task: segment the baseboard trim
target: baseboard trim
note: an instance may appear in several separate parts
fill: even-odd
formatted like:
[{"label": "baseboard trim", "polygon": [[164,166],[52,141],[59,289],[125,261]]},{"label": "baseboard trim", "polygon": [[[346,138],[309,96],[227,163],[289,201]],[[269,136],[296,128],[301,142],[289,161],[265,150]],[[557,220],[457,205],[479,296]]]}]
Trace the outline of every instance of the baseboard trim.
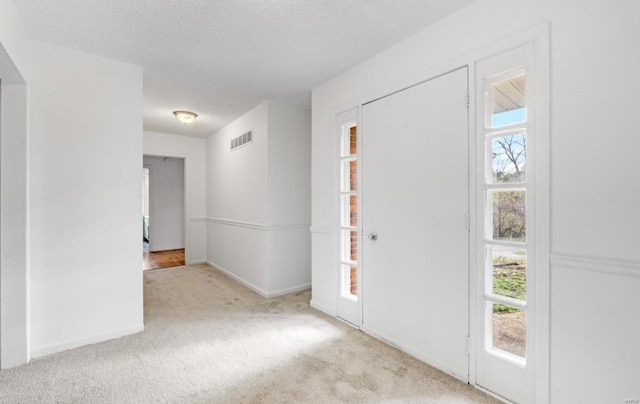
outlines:
[{"label": "baseboard trim", "polygon": [[285,295],[298,292],[304,290],[309,289],[312,285],[309,283],[305,284],[291,287],[291,288],[282,289],[274,292],[269,292],[261,288],[260,288],[248,281],[219,265],[207,259],[206,264],[213,268],[253,291],[263,297],[267,299]]},{"label": "baseboard trim", "polygon": [[265,290],[256,286],[221,266],[207,259],[206,263],[211,267],[216,270],[220,272],[253,291],[263,297],[266,297],[267,293]]},{"label": "baseboard trim", "polygon": [[104,333],[86,337],[70,340],[60,343],[37,348],[31,350],[30,355],[31,359],[37,358],[68,350],[78,348],[84,346],[119,338],[144,331],[144,324],[143,324],[133,326],[111,331]]},{"label": "baseboard trim", "polygon": [[307,283],[283,289],[273,292],[270,293],[264,297],[268,298],[272,298],[286,295],[310,289],[311,287],[311,283]]},{"label": "baseboard trim", "polygon": [[4,370],[17,367],[25,364],[30,361],[29,354],[25,346],[21,346],[20,352],[17,352],[17,350],[6,350],[1,352],[0,363],[0,369]]},{"label": "baseboard trim", "polygon": [[207,260],[203,259],[199,259],[201,260],[192,260],[186,265],[193,265],[204,264],[208,264]]}]

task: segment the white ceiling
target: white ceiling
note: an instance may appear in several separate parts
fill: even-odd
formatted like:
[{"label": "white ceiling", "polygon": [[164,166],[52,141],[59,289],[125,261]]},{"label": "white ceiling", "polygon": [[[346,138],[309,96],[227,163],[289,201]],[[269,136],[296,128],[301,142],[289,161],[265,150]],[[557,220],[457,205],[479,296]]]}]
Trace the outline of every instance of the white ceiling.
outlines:
[{"label": "white ceiling", "polygon": [[[475,0],[54,0],[14,0],[28,33],[32,38],[142,66],[144,70],[144,130],[204,137],[213,133],[267,98],[300,105],[310,105],[310,91],[314,87],[463,7]],[[194,124],[185,127],[170,114],[177,109],[191,110],[200,115]]]}]

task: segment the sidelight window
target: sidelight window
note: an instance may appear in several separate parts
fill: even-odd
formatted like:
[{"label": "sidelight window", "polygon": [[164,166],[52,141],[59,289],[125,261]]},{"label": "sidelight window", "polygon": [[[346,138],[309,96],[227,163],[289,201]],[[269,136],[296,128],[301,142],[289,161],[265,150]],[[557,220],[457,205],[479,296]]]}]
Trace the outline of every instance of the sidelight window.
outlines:
[{"label": "sidelight window", "polygon": [[358,273],[357,269],[358,261],[358,183],[357,175],[358,169],[357,153],[358,149],[358,130],[355,122],[343,124],[340,131],[340,202],[339,206],[340,212],[340,239],[341,295],[346,298],[357,300],[358,288]]},{"label": "sidelight window", "polygon": [[485,347],[488,351],[524,364],[526,360],[527,300],[527,276],[528,226],[527,201],[530,192],[527,177],[527,144],[528,118],[526,100],[527,75],[524,69],[519,69],[486,80],[485,84],[484,155],[484,248],[485,258],[484,269],[485,273],[484,302],[486,331]]}]

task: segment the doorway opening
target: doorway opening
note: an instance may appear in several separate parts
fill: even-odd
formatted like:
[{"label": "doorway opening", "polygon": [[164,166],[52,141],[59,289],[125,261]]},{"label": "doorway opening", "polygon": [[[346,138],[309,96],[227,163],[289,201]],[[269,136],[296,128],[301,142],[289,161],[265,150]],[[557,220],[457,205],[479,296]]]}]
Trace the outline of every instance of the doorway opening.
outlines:
[{"label": "doorway opening", "polygon": [[143,204],[142,208],[143,214],[143,218],[142,222],[143,228],[143,252],[149,253],[149,168],[144,166],[143,171],[143,181],[142,185],[143,199]]},{"label": "doorway opening", "polygon": [[143,196],[142,200],[143,252],[143,270],[159,269],[185,265],[185,159],[165,156],[143,156],[142,188]]}]

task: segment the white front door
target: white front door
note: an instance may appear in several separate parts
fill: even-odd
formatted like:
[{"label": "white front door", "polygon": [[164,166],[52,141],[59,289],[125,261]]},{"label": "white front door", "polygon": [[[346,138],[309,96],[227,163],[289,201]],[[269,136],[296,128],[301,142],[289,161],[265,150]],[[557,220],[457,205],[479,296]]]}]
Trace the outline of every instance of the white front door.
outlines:
[{"label": "white front door", "polygon": [[362,219],[363,239],[361,263],[362,273],[363,329],[417,357],[463,380],[468,380],[468,363],[467,340],[469,333],[469,236],[467,224],[469,208],[469,163],[467,90],[469,86],[466,67],[364,105],[362,112]]}]

